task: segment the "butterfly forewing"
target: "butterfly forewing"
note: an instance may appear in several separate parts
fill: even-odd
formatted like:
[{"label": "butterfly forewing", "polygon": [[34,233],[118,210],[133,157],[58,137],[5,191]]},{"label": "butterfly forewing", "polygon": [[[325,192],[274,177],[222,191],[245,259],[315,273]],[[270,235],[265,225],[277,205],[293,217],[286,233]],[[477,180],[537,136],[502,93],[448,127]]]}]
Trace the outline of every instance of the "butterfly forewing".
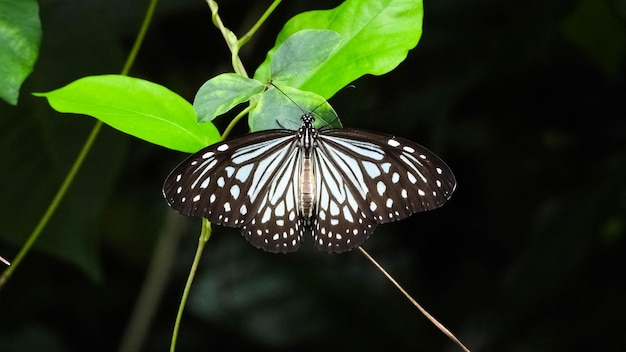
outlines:
[{"label": "butterfly forewing", "polygon": [[316,165],[321,175],[318,188],[320,193],[314,235],[316,244],[319,249],[327,251],[339,251],[348,250],[363,243],[374,230],[376,224],[399,220],[407,217],[414,213],[439,207],[449,198],[456,185],[453,175],[445,163],[424,147],[407,140],[387,135],[358,130],[342,129],[335,129],[320,132],[315,151],[316,157]]},{"label": "butterfly forewing", "polygon": [[254,133],[209,146],[191,156],[174,169],[165,181],[163,192],[168,204],[182,214],[207,218],[214,223],[232,227],[242,227],[256,216],[267,196],[266,192],[272,183],[275,176],[284,166],[284,161],[293,159],[293,152],[297,141],[292,131],[275,130],[264,132]]}]

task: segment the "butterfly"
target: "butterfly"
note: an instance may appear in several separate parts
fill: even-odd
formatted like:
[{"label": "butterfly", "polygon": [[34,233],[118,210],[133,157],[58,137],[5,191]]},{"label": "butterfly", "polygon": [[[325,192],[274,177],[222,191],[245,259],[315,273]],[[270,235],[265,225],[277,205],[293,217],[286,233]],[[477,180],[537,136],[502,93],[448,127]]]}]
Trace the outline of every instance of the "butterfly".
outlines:
[{"label": "butterfly", "polygon": [[285,253],[297,250],[306,234],[312,234],[315,246],[323,252],[344,252],[363,244],[378,224],[404,219],[414,213],[438,208],[448,200],[456,188],[456,180],[450,168],[436,155],[424,147],[408,140],[390,135],[354,129],[338,128],[320,129],[314,128],[315,115],[306,111],[301,117],[301,126],[298,130],[278,129],[255,132],[211,145],[190,156],[173,170],[164,183],[163,194],[170,207],[185,215],[205,218],[215,224],[241,229],[243,236],[254,246],[269,252]]}]

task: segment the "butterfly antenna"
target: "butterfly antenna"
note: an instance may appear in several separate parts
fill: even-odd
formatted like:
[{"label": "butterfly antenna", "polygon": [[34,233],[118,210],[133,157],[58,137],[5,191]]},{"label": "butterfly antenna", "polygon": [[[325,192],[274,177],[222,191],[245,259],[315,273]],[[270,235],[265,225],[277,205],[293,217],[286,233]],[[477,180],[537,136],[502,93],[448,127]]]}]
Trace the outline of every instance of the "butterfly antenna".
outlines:
[{"label": "butterfly antenna", "polygon": [[[322,121],[327,125],[324,127],[332,128],[330,127],[333,122],[338,119],[338,116],[335,116],[333,120],[329,122],[325,121],[324,119],[319,117],[318,115],[314,114],[315,110],[316,110],[323,105],[329,103],[326,99],[321,103],[308,112],[305,110],[298,104],[287,94],[283,91],[271,81],[267,83],[275,88],[286,97],[296,106],[301,110],[303,114],[310,114],[314,115],[317,119]],[[350,85],[343,88],[347,88],[349,87],[353,88],[356,86],[352,85]]]},{"label": "butterfly antenna", "polygon": [[[268,84],[272,86],[285,96],[287,98],[296,106],[301,110],[303,114],[304,114],[308,113],[288,95],[277,86],[271,81],[269,81]],[[317,107],[316,108],[317,110]],[[311,112],[312,114],[312,111]]]}]

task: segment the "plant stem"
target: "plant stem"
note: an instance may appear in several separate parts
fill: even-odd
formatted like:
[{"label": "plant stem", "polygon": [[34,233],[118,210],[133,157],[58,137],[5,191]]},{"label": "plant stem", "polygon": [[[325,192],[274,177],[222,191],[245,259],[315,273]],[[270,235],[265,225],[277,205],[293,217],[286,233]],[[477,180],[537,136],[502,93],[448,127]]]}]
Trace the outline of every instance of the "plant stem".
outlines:
[{"label": "plant stem", "polygon": [[231,63],[235,72],[241,76],[248,77],[248,75],[242,62],[238,55],[239,49],[239,44],[236,35],[229,29],[225,27],[221,19],[218,14],[218,10],[219,8],[217,2],[213,0],[206,0],[212,12],[212,19],[215,26],[219,29],[223,36],[228,47],[231,52]]},{"label": "plant stem", "polygon": [[250,111],[254,109],[256,105],[251,104],[243,110],[234,118],[231,121],[224,131],[221,137],[222,140],[225,140],[239,120]]},{"label": "plant stem", "polygon": [[158,2],[158,0],[151,0],[143,20],[142,25],[137,36],[135,40],[132,48],[127,58],[124,66],[120,74],[125,76],[129,74],[130,71],[142,44],[148,29],[151,21],[154,15],[154,12]]},{"label": "plant stem", "polygon": [[429,313],[396,281],[383,267],[360,246],[358,248],[364,256],[370,260],[383,274],[412,304],[420,310],[420,312],[438,328],[449,338],[459,346],[466,352],[470,352],[470,350],[459,341],[448,329]]},{"label": "plant stem", "polygon": [[[7,268],[0,277],[0,290],[17,268],[25,256],[30,250],[53,215],[66,194],[76,175],[81,167],[93,144],[103,124],[101,121],[97,121],[72,166],[50,204],[34,229],[14,259],[12,265]],[[153,15],[158,0],[151,0],[150,4],[139,33],[122,69],[121,75],[127,75],[133,64]]]},{"label": "plant stem", "polygon": [[[246,43],[264,22],[282,0],[275,0],[265,12],[262,16],[242,40],[238,40],[235,34],[224,25],[218,13],[219,6],[215,0],[206,0],[212,13],[212,20],[214,24],[220,31],[231,53],[231,60],[234,71],[241,76],[248,77],[247,73],[243,64],[238,55],[240,47]],[[211,223],[203,217],[202,222],[202,231],[200,236],[197,250],[183,293],[177,314],[172,336],[170,348],[170,352],[175,351],[178,334],[183,313],[191,286],[204,248],[211,235]],[[220,138],[224,140],[229,134],[238,121],[251,110],[255,107],[255,104],[251,104],[239,113],[229,124]]]},{"label": "plant stem", "polygon": [[131,315],[117,351],[124,352],[142,351],[155,315],[158,310],[159,305],[174,269],[172,263],[176,256],[179,241],[185,231],[187,223],[186,219],[174,211],[167,211],[164,222],[160,229],[157,242],[148,267],[144,282],[138,295]]},{"label": "plant stem", "polygon": [[209,221],[205,219],[202,219],[202,230],[200,235],[196,252],[184,290],[176,317],[170,348],[170,352],[174,352],[175,351],[178,333],[183,313],[195,274],[202,255],[203,250],[211,235],[211,226]]},{"label": "plant stem", "polygon": [[238,40],[238,44],[239,48],[243,47],[252,37],[267,19],[278,5],[280,4],[282,0],[274,0],[273,2],[259,19],[248,32],[244,35]]},{"label": "plant stem", "polygon": [[0,289],[6,282],[17,268],[25,256],[30,250],[56,210],[61,202],[90,150],[102,126],[102,122],[97,121],[87,139],[80,152],[57,192],[37,225],[13,260],[12,265],[7,268],[0,278]]}]

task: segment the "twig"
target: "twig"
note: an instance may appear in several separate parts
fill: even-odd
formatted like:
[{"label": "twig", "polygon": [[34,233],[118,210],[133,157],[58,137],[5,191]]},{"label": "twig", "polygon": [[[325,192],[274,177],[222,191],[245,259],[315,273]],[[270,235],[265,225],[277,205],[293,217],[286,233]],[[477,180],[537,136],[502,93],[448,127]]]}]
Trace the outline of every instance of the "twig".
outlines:
[{"label": "twig", "polygon": [[361,247],[359,246],[358,248],[364,256],[368,258],[383,274],[391,283],[395,285],[410,302],[421,311],[423,315],[427,317],[433,324],[449,338],[462,348],[466,352],[470,352],[470,350],[459,341],[448,329],[429,313],[396,281],[380,264]]}]

